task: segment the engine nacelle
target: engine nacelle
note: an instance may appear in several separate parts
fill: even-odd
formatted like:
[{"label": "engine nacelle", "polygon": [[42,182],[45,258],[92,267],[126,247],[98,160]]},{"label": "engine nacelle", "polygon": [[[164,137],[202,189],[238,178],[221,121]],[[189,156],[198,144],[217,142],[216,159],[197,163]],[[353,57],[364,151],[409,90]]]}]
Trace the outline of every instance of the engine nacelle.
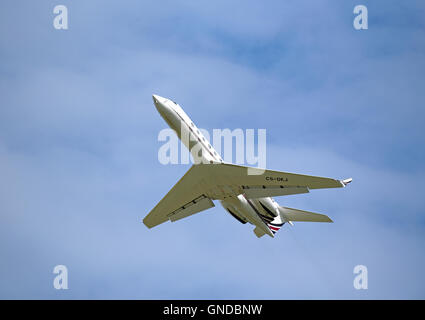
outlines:
[{"label": "engine nacelle", "polygon": [[279,206],[272,198],[268,197],[266,198],[262,198],[258,199],[258,200],[260,204],[269,215],[271,214],[271,215],[275,217],[279,216]]},{"label": "engine nacelle", "polygon": [[223,206],[230,215],[232,216],[241,223],[246,225],[247,221],[233,206],[231,206],[226,204],[222,202],[221,202]]}]

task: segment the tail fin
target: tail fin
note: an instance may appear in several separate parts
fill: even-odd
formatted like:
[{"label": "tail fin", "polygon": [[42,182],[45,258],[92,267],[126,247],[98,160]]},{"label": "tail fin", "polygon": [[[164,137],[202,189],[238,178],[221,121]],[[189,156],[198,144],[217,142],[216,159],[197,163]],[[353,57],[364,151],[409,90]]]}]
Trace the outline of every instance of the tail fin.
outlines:
[{"label": "tail fin", "polygon": [[327,222],[332,223],[333,221],[326,215],[296,209],[284,207],[279,206],[279,211],[280,215],[282,215],[284,220],[289,222],[292,221],[317,222]]}]

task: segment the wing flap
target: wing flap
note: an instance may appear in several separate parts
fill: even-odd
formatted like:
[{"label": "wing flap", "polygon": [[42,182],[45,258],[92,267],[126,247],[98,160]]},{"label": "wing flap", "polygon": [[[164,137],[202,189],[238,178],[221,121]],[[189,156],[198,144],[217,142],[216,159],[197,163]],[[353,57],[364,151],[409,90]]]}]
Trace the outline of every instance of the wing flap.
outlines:
[{"label": "wing flap", "polygon": [[243,186],[242,188],[247,198],[253,199],[256,198],[270,197],[279,196],[291,195],[296,194],[309,193],[309,189],[306,187],[295,187],[273,186]]},{"label": "wing flap", "polygon": [[195,199],[184,206],[169,214],[168,216],[170,220],[170,221],[174,222],[192,215],[215,206],[214,205],[214,203],[208,198],[204,195],[203,195]]}]

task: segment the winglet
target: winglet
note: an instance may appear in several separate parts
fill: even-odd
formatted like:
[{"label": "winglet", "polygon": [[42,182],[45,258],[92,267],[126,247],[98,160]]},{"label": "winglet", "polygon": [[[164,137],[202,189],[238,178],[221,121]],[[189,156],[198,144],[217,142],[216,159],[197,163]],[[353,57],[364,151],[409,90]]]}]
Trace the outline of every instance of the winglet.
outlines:
[{"label": "winglet", "polygon": [[351,183],[353,179],[351,178],[347,178],[349,179],[340,180],[340,181],[344,188],[347,184]]}]

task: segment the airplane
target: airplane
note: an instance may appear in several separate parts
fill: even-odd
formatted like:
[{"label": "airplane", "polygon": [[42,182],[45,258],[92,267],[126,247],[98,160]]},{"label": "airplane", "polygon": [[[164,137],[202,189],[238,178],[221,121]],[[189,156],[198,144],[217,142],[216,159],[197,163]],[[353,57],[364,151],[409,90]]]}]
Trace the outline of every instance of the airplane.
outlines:
[{"label": "airplane", "polygon": [[344,187],[352,182],[352,178],[342,180],[275,171],[232,164],[224,161],[205,138],[189,117],[177,103],[169,99],[153,94],[153,101],[156,108],[162,117],[175,132],[179,138],[192,154],[195,163],[142,221],[149,229],[168,221],[174,222],[215,206],[213,200],[219,200],[224,209],[232,216],[242,224],[248,223],[255,226],[253,231],[258,238],[267,235],[273,238],[285,223],[293,225],[293,222],[334,222],[326,215],[280,206],[272,197],[307,193],[315,189]]}]

